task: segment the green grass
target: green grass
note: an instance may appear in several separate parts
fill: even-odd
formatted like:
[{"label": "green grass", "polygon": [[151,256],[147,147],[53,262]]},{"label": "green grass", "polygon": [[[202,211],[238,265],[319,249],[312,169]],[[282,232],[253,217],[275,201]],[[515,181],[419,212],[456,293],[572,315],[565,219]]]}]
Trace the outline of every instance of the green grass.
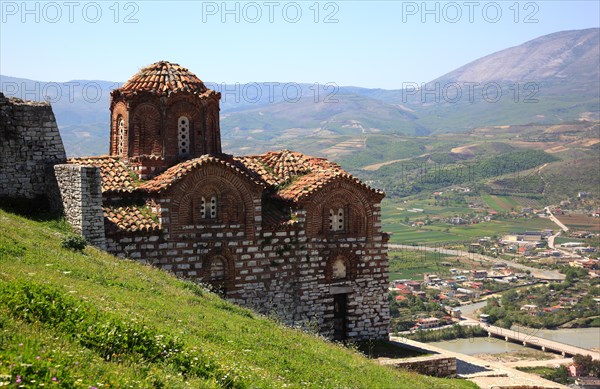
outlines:
[{"label": "green grass", "polygon": [[80,253],[62,248],[60,242],[66,233],[64,223],[49,220],[42,223],[0,211],[0,382],[16,386],[19,379],[26,388],[39,385],[67,387],[195,387],[285,387],[422,388],[441,387],[474,388],[468,381],[431,378],[378,365],[352,350],[307,333],[285,327],[272,320],[227,302],[197,286],[152,267],[120,259],[89,247]]}]

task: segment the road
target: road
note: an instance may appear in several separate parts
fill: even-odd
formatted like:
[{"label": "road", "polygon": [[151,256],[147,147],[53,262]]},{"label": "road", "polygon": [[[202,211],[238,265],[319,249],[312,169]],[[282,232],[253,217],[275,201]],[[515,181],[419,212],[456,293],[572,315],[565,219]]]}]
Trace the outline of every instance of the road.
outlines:
[{"label": "road", "polygon": [[565,232],[568,232],[569,230],[570,229],[566,226],[555,217],[550,210],[550,208],[549,207],[545,207],[545,210],[548,215],[549,215],[548,218],[556,224],[560,228]]},{"label": "road", "polygon": [[480,260],[494,263],[497,262],[503,262],[511,267],[525,271],[529,271],[535,278],[550,280],[565,280],[565,275],[553,270],[538,269],[508,260],[502,259],[498,259],[475,253],[471,253],[466,251],[441,248],[436,248],[425,246],[417,246],[393,244],[388,244],[388,248],[391,250],[398,250],[402,249],[413,250],[422,250],[430,252],[436,252],[447,255],[463,257],[467,257],[471,259]]}]

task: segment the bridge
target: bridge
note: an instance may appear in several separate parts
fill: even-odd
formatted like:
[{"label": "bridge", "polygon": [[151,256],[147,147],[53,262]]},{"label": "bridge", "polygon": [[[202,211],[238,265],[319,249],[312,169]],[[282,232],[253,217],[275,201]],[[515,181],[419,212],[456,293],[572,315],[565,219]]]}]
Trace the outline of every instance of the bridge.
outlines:
[{"label": "bridge", "polygon": [[600,360],[600,352],[596,352],[586,349],[546,339],[538,337],[530,333],[517,331],[485,324],[471,319],[468,324],[474,325],[478,325],[487,331],[489,337],[497,337],[503,339],[508,342],[518,343],[528,347],[538,348],[544,351],[559,353],[564,357],[570,356],[571,357],[576,354],[580,354],[585,356],[589,355],[593,359]]}]

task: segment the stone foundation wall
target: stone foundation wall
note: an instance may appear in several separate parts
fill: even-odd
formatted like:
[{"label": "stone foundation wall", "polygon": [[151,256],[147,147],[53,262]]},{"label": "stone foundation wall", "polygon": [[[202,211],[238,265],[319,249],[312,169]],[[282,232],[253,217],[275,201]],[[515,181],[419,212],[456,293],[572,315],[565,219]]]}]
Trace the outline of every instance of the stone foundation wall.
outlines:
[{"label": "stone foundation wall", "polygon": [[0,93],[0,197],[13,197],[34,198],[38,196],[44,196],[51,197],[57,190],[55,182],[52,176],[52,166],[56,164],[65,163],[66,159],[65,151],[51,106],[47,103],[27,101],[14,98],[9,99]]},{"label": "stone foundation wall", "polygon": [[421,374],[438,377],[447,377],[449,378],[456,377],[457,369],[457,362],[455,357],[442,356],[438,355],[432,355],[434,356],[429,356],[401,359],[396,359],[386,360],[379,362],[382,364],[394,366],[394,367],[414,371]]},{"label": "stone foundation wall", "polygon": [[88,240],[88,242],[100,248],[104,249],[106,246],[102,205],[101,180],[100,171],[98,167],[70,164],[60,164],[54,166],[55,177],[59,188],[62,207],[66,218],[76,231]]}]

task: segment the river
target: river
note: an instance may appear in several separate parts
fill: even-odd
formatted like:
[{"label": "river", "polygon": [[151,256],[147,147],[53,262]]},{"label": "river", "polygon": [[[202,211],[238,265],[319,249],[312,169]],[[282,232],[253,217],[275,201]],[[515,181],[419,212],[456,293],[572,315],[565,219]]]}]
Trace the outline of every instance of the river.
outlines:
[{"label": "river", "polygon": [[[511,329],[536,336],[542,338],[559,342],[587,349],[596,349],[600,348],[600,328],[582,328],[550,330],[546,329],[533,329],[514,325]],[[431,342],[432,345],[452,351],[471,355],[484,353],[495,354],[525,349],[525,347],[511,342],[506,342],[496,338],[480,337],[479,338],[459,339],[435,342]],[[464,305],[460,308],[464,315],[474,317],[473,312],[486,305],[486,301],[477,303]]]},{"label": "river", "polygon": [[[480,337],[476,338],[445,340],[438,342],[431,342],[430,344],[437,347],[456,352],[469,355],[480,354],[499,354],[511,351],[523,350],[527,348],[516,343],[506,342],[497,338]],[[511,329],[536,336],[542,338],[575,346],[587,349],[596,349],[600,348],[600,328],[563,328],[556,330],[541,330],[533,328],[529,328],[514,326]]]},{"label": "river", "polygon": [[[512,351],[525,350],[525,347],[514,343],[504,341],[498,338],[478,337],[477,338],[457,339],[446,341],[430,342],[431,345],[444,349],[469,355],[482,354],[482,353],[493,354],[503,353]],[[596,348],[600,348],[600,328],[594,328],[566,329],[551,330],[525,329],[520,326],[519,331],[530,333],[536,336],[587,349]],[[511,329],[516,329],[519,327],[514,327]]]}]

